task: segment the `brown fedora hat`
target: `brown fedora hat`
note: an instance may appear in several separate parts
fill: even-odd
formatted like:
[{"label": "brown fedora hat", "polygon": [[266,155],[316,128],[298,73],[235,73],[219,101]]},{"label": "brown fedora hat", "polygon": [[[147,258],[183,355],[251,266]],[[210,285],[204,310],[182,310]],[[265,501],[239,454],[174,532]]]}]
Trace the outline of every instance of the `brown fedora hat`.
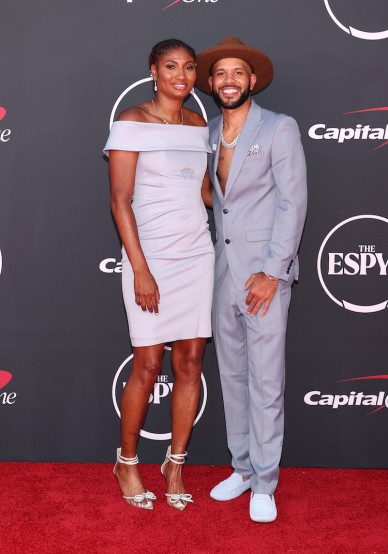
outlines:
[{"label": "brown fedora hat", "polygon": [[244,60],[253,68],[254,72],[257,77],[257,81],[251,93],[254,94],[265,88],[271,81],[273,77],[273,66],[271,61],[263,52],[245,45],[241,40],[235,37],[225,37],[214,47],[208,49],[198,54],[196,61],[197,61],[196,71],[197,75],[196,86],[202,91],[209,94],[211,93],[208,82],[209,73],[213,64],[221,59],[228,58],[236,58]]}]

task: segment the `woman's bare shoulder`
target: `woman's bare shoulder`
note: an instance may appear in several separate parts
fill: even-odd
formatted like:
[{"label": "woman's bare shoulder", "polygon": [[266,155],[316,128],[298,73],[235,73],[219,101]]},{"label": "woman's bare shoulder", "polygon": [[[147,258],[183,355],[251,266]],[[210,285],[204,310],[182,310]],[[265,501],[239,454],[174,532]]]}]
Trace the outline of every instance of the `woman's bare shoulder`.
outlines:
[{"label": "woman's bare shoulder", "polygon": [[205,127],[208,125],[207,124],[204,118],[198,113],[194,111],[184,108],[183,112],[185,124],[195,126]]},{"label": "woman's bare shoulder", "polygon": [[119,121],[148,122],[150,121],[150,115],[148,109],[148,102],[137,106],[125,109],[119,115],[116,120]]}]

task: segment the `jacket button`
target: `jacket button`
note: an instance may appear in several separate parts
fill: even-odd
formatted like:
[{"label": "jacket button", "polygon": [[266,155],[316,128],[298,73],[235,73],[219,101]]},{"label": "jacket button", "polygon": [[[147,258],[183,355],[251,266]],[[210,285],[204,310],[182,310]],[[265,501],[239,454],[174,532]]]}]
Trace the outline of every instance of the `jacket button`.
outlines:
[{"label": "jacket button", "polygon": [[225,239],[225,243],[228,244],[230,243],[230,239]]},{"label": "jacket button", "polygon": [[223,213],[226,214],[228,213],[228,209],[223,209]]}]

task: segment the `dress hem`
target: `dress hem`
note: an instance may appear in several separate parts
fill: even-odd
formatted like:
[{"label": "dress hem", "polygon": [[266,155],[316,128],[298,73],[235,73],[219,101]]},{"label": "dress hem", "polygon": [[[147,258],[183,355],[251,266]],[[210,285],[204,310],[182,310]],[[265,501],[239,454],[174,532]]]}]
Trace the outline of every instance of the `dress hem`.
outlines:
[{"label": "dress hem", "polygon": [[173,338],[165,338],[161,337],[150,339],[143,339],[131,337],[130,338],[132,346],[138,347],[153,346],[159,344],[164,344],[181,340],[188,340],[198,338],[211,338],[213,333],[207,334],[209,333],[202,333],[195,336],[184,336],[177,338],[171,339]]}]

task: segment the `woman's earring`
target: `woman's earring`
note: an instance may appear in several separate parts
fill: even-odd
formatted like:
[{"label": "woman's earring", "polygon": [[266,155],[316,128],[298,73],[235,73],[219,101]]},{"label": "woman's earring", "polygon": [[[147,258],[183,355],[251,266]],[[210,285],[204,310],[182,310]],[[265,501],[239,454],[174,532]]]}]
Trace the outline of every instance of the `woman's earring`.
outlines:
[{"label": "woman's earring", "polygon": [[155,92],[157,92],[158,88],[157,86],[157,82],[158,81],[154,80],[154,87],[153,87]]}]

